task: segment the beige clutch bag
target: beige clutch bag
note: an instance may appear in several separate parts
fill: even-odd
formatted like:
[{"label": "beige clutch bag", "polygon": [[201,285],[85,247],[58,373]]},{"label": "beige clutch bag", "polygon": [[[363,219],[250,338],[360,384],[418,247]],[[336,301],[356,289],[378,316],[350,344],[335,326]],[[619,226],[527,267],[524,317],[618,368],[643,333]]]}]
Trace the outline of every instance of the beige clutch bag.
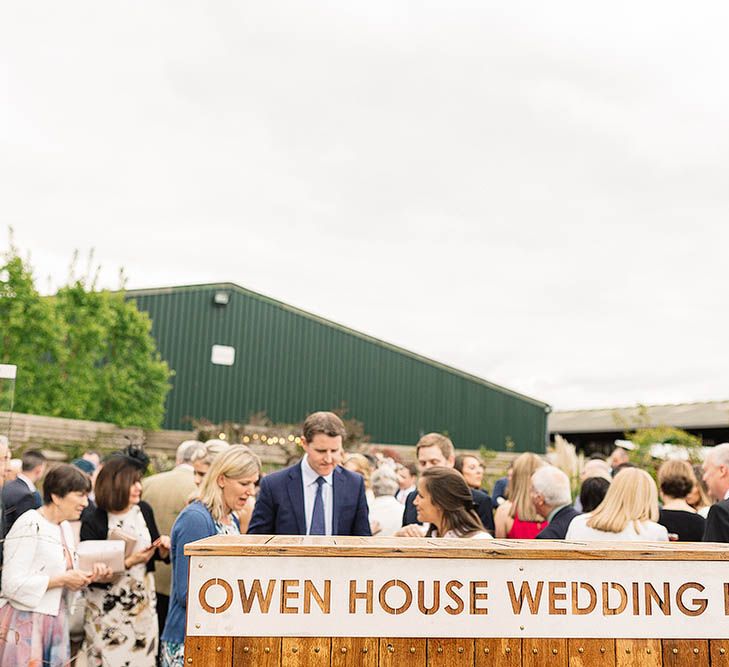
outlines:
[{"label": "beige clutch bag", "polygon": [[108,540],[113,541],[122,541],[124,544],[124,557],[127,558],[134,552],[137,544],[137,538],[127,533],[118,528],[111,528],[108,532]]},{"label": "beige clutch bag", "polygon": [[87,540],[79,543],[76,551],[78,558],[78,565],[79,569],[88,572],[92,571],[94,563],[103,563],[110,567],[114,573],[121,573],[125,571],[124,562],[125,558],[124,543],[119,540]]}]

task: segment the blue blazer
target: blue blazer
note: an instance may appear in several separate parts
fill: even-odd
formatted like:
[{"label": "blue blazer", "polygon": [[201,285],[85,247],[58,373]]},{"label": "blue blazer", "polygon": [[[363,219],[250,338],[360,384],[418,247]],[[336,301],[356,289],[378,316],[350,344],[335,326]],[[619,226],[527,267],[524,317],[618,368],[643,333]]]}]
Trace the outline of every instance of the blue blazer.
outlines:
[{"label": "blue blazer", "polygon": [[[248,534],[288,535],[306,535],[306,524],[301,462],[293,466],[267,475],[261,481],[253,513],[248,530]],[[339,466],[334,468],[332,481],[333,495],[332,535],[355,536],[371,536],[363,477]]]},{"label": "blue blazer", "polygon": [[[174,523],[171,533],[171,550],[170,555],[172,567],[172,582],[168,613],[161,639],[168,642],[184,643],[185,638],[186,602],[188,587],[189,557],[184,555],[184,546],[191,542],[216,535],[217,532],[213,518],[206,506],[199,501],[195,501],[182,510]],[[238,524],[238,520],[234,515],[234,521]]]}]

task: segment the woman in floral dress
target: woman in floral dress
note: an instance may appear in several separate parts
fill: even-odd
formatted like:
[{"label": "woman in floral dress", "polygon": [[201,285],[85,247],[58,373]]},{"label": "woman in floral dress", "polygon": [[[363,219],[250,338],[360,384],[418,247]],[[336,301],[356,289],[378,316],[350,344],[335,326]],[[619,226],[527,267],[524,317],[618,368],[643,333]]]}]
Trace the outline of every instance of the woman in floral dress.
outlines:
[{"label": "woman in floral dress", "polygon": [[141,500],[141,477],[148,464],[148,458],[138,449],[131,448],[114,455],[104,465],[96,481],[95,490],[96,509],[82,518],[81,540],[108,539],[110,533],[122,533],[134,542],[132,553],[125,558],[125,572],[107,580],[105,584],[90,587],[86,592],[86,609],[84,622],[86,654],[91,667],[155,667],[158,649],[158,627],[153,572],[155,559],[166,559],[169,554],[169,537],[159,535],[151,507]]}]

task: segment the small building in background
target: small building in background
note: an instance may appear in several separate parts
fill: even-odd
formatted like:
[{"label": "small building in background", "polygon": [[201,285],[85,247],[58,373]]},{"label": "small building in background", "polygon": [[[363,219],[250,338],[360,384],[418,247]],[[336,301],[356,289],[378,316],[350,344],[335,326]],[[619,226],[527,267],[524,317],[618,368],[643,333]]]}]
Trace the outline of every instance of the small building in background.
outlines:
[{"label": "small building in background", "polygon": [[709,402],[644,406],[625,408],[600,409],[565,411],[554,411],[549,415],[548,426],[551,439],[556,434],[562,435],[580,451],[588,453],[599,452],[608,453],[615,446],[615,441],[623,439],[627,431],[664,426],[679,428],[702,438],[704,446],[712,446],[724,442],[729,442],[729,400]]},{"label": "small building in background", "polygon": [[[363,422],[366,431],[376,443],[413,445],[422,434],[433,431],[447,433],[459,448],[525,451],[544,451],[547,437],[547,404],[275,300],[230,283],[127,291],[127,296],[149,315],[161,355],[175,372],[167,401],[164,429],[191,428],[190,418],[244,423],[254,414],[264,412],[275,423],[298,423],[311,411],[347,406],[347,417]],[[453,345],[459,345],[455,334]]]}]

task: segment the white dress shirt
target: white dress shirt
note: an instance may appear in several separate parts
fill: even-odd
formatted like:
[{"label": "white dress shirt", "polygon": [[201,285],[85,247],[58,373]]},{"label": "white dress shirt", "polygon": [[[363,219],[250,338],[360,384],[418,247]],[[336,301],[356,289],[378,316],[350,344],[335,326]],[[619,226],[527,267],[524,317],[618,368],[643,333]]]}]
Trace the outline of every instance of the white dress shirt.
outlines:
[{"label": "white dress shirt", "polygon": [[37,488],[33,481],[26,476],[22,473],[17,474],[17,478],[23,481],[28,487],[31,492],[35,493],[37,490]]},{"label": "white dress shirt", "polygon": [[595,529],[586,525],[591,513],[576,516],[570,523],[565,539],[570,540],[599,541],[668,541],[668,532],[664,526],[648,520],[640,522],[640,532],[636,531],[633,520],[629,522],[621,533],[613,533]]},{"label": "white dress shirt", "polygon": [[[314,471],[308,463],[308,457],[305,455],[301,462],[302,479],[304,495],[304,504],[306,527],[306,534],[310,534],[310,530],[314,504],[318,486],[316,480],[321,476]],[[332,484],[333,472],[324,477],[325,483],[321,486],[325,521],[325,535],[332,535],[333,515],[333,489]]]},{"label": "white dress shirt", "polygon": [[416,490],[416,486],[413,485],[406,489],[402,489],[398,490],[395,496],[398,502],[404,505],[406,501],[408,495],[412,492]]}]

